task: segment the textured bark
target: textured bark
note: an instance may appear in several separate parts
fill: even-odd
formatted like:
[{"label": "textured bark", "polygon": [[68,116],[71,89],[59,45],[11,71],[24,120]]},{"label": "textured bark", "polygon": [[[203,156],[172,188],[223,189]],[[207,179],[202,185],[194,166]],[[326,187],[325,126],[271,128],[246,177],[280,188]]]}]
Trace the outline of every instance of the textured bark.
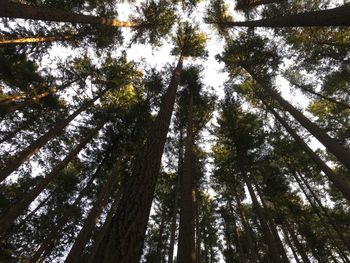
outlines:
[{"label": "textured bark", "polygon": [[163,151],[169,127],[176,96],[177,89],[182,71],[183,58],[181,55],[172,77],[167,91],[163,98],[158,115],[148,136],[145,144],[138,158],[136,159],[132,175],[129,179],[127,183],[113,222],[111,228],[113,238],[109,239],[103,261],[106,263],[110,262],[127,263],[138,263],[141,256],[144,238],[156,184],[159,173]]},{"label": "textured bark", "polygon": [[182,129],[180,126],[179,147],[177,174],[177,179],[175,189],[175,197],[173,210],[172,215],[171,230],[170,239],[169,250],[168,259],[168,263],[173,263],[173,257],[175,241],[177,225],[178,204],[179,199],[180,187],[180,179],[182,178],[183,166],[183,134]]},{"label": "textured bark", "polygon": [[236,10],[248,9],[262,5],[264,5],[274,3],[282,2],[284,0],[239,0],[241,1],[237,1]]},{"label": "textured bark", "polygon": [[68,155],[54,167],[50,173],[23,197],[23,198],[10,208],[0,220],[0,225],[2,226],[0,230],[0,235],[6,232],[12,225],[17,217],[21,215],[28,207],[40,194],[60,173],[66,166],[69,162],[75,158],[80,151],[84,148],[86,144],[90,142],[91,140],[102,127],[104,123],[101,123],[94,129],[84,138],[80,142],[76,147],[74,147]]},{"label": "textured bark", "polygon": [[251,21],[224,22],[218,23],[222,26],[227,27],[269,27],[273,28],[284,27],[309,27],[332,26],[350,26],[350,4],[345,4],[342,6],[331,9],[318,11],[314,11],[308,12],[292,15],[281,16]]},{"label": "textured bark", "polygon": [[350,170],[350,150],[344,147],[331,137],[324,131],[306,117],[297,109],[293,106],[280,95],[276,90],[272,88],[267,84],[260,78],[249,68],[245,67],[248,72],[260,85],[264,90],[272,99],[276,101],[287,111],[306,129],[327,148],[327,150],[331,153],[346,167]]},{"label": "textured bark", "polygon": [[180,217],[179,236],[177,258],[177,263],[196,263],[195,229],[195,202],[194,204],[195,196],[195,185],[193,168],[193,147],[194,143],[193,120],[193,94],[190,90],[190,101],[188,111],[187,125],[186,144],[185,149],[184,168],[183,177],[181,181],[180,213]]},{"label": "textured bark", "polygon": [[13,2],[4,2],[0,11],[0,17],[16,18],[20,18],[38,20],[57,22],[64,22],[75,23],[90,24],[101,25],[115,27],[140,27],[141,25],[135,22],[128,22],[120,21],[108,18],[99,17],[97,16],[77,14],[72,12],[51,8],[40,7],[36,7]]},{"label": "textured bark", "polygon": [[[79,262],[84,248],[89,239],[96,222],[100,216],[104,208],[107,204],[111,193],[117,182],[117,181],[121,179],[117,175],[118,170],[119,170],[122,159],[121,156],[115,163],[112,170],[110,175],[107,181],[98,195],[95,203],[92,208],[89,212],[88,216],[85,221],[83,226],[78,235],[64,263],[72,263]],[[116,195],[116,199],[119,200],[121,193],[121,189],[119,189]],[[123,156],[123,154],[120,155]]]},{"label": "textured bark", "polygon": [[287,131],[301,147],[314,162],[318,167],[322,171],[323,171],[328,178],[334,185],[344,196],[350,203],[350,188],[348,184],[333,172],[333,170],[324,162],[322,160],[304,141],[284,119],[270,106],[264,101],[263,102],[270,113],[272,113],[275,117],[282,125]]},{"label": "textured bark", "polygon": [[78,109],[74,112],[67,118],[57,123],[46,133],[42,136],[37,139],[27,147],[6,161],[5,165],[1,168],[0,173],[0,182],[7,178],[10,174],[19,168],[24,162],[28,160],[42,148],[48,141],[57,136],[58,136],[69,123],[82,112],[84,111],[99,98],[103,93],[86,103],[85,103]]},{"label": "textured bark", "polygon": [[105,164],[109,154],[108,152],[99,165],[94,173],[89,180],[85,186],[80,192],[78,196],[75,200],[72,205],[70,205],[68,209],[64,210],[61,217],[58,222],[51,230],[49,234],[41,244],[39,248],[35,252],[28,263],[34,263],[38,262],[42,254],[47,254],[49,251],[49,249],[59,236],[61,230],[64,226],[69,220],[71,215],[74,210],[79,204],[82,199],[89,193],[91,186]]}]

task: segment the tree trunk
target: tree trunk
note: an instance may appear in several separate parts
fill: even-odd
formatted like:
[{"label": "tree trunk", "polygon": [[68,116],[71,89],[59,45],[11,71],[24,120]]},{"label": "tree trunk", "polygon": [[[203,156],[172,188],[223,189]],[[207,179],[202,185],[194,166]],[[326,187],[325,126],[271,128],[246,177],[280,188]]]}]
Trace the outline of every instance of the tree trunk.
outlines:
[{"label": "tree trunk", "polygon": [[304,263],[311,263],[307,255],[304,250],[303,246],[300,243],[292,228],[287,221],[286,226],[287,224],[287,229],[291,237],[293,242],[297,249]]},{"label": "tree trunk", "polygon": [[248,9],[262,5],[264,5],[274,3],[282,2],[284,0],[240,0],[239,2],[238,0],[235,9],[237,10]]},{"label": "tree trunk", "polygon": [[246,69],[251,76],[257,81],[264,90],[272,99],[276,101],[287,111],[305,128],[317,139],[326,147],[328,151],[332,153],[341,163],[350,170],[350,150],[345,148],[332,138],[325,132],[307,118],[298,110],[287,101],[275,90],[268,85],[265,85],[263,81],[255,74],[250,69],[246,67]]},{"label": "tree trunk", "polygon": [[7,178],[10,174],[20,167],[23,163],[31,158],[35,154],[50,140],[55,137],[62,132],[65,127],[76,117],[85,110],[98,99],[105,92],[103,92],[87,103],[85,103],[78,109],[74,112],[67,118],[55,124],[53,128],[52,128],[46,133],[44,135],[37,139],[26,148],[10,158],[5,164],[3,168],[1,168],[0,173],[0,182]]},{"label": "tree trunk", "polygon": [[178,166],[177,177],[175,189],[175,197],[173,210],[172,215],[171,229],[170,240],[169,248],[168,263],[173,263],[173,257],[175,241],[177,225],[178,204],[179,199],[180,185],[180,181],[182,177],[183,163],[183,133],[181,127],[180,128],[179,147]]},{"label": "tree trunk", "polygon": [[49,249],[52,244],[56,240],[59,235],[61,230],[68,221],[71,214],[78,205],[84,196],[86,196],[90,190],[90,188],[95,179],[99,174],[105,163],[108,157],[109,153],[108,152],[93,174],[85,186],[80,192],[78,196],[75,200],[72,205],[70,205],[68,209],[64,210],[61,217],[58,222],[51,230],[49,234],[42,243],[31,258],[29,263],[34,263],[39,262],[40,257],[43,253],[47,254]]},{"label": "tree trunk", "polygon": [[111,226],[111,230],[113,238],[109,240],[103,262],[134,263],[138,263],[141,256],[144,238],[156,184],[161,163],[161,159],[169,127],[177,90],[181,75],[183,64],[183,58],[181,54],[167,91],[163,98],[158,115],[148,136],[145,144],[138,158],[136,159],[132,175],[129,179],[127,183],[113,222]]},{"label": "tree trunk", "polygon": [[0,17],[16,18],[20,18],[38,20],[48,21],[55,22],[64,22],[75,23],[88,24],[101,25],[115,27],[138,27],[143,26],[136,22],[125,22],[112,19],[89,15],[84,15],[62,10],[52,8],[40,7],[36,7],[19,3],[5,1],[2,5],[2,7],[0,10]]},{"label": "tree trunk", "polygon": [[193,160],[194,130],[193,123],[193,93],[190,89],[189,104],[187,122],[187,131],[185,153],[183,178],[181,181],[180,216],[179,236],[177,258],[177,263],[196,263],[195,229],[195,202],[194,204],[195,196],[195,186]]},{"label": "tree trunk", "polygon": [[342,101],[338,101],[335,99],[324,95],[311,89],[311,88],[306,87],[305,85],[299,84],[295,81],[290,81],[289,79],[289,82],[293,85],[297,87],[305,92],[312,94],[318,97],[323,99],[340,106],[347,109],[350,109],[350,105]]},{"label": "tree trunk", "polygon": [[222,26],[227,27],[269,27],[273,28],[286,27],[309,27],[332,26],[350,26],[350,4],[345,4],[341,6],[331,9],[318,11],[314,11],[291,15],[273,17],[259,20],[249,21],[225,22],[217,23]]},{"label": "tree trunk", "polygon": [[251,179],[257,191],[259,197],[263,206],[263,211],[267,220],[268,224],[273,235],[277,243],[279,250],[284,262],[288,263],[289,261],[286,252],[279,234],[271,216],[268,209],[269,209],[266,203],[262,192],[258,184],[253,176],[251,176]]},{"label": "tree trunk", "polygon": [[199,199],[199,195],[198,182],[196,182],[195,185],[195,226],[196,240],[195,245],[196,243],[196,263],[201,263],[201,239],[200,220],[200,213]]},{"label": "tree trunk", "polygon": [[292,252],[295,259],[296,263],[301,263],[301,261],[299,259],[298,254],[292,242],[289,237],[287,230],[286,230],[284,225],[282,223],[282,226],[281,226],[286,242],[290,248]]},{"label": "tree trunk", "polygon": [[78,35],[70,34],[65,34],[67,35],[46,36],[30,37],[26,37],[7,39],[0,39],[0,47],[9,46],[13,46],[29,44],[42,43],[48,42],[63,41],[70,40],[75,38],[79,36]]},{"label": "tree trunk", "polygon": [[[64,263],[73,263],[78,262],[85,246],[88,241],[92,231],[95,226],[96,222],[97,221],[105,206],[107,205],[109,197],[119,178],[117,175],[119,169],[122,161],[123,154],[122,153],[113,166],[111,173],[107,181],[104,185],[101,191],[97,197],[94,205],[90,211],[88,216],[85,221],[83,226],[78,235]],[[117,193],[116,199],[119,200],[121,193],[121,189],[119,189]]]},{"label": "tree trunk", "polygon": [[96,134],[99,130],[103,127],[104,123],[101,123],[94,129],[84,138],[80,142],[77,146],[73,148],[69,154],[60,162],[56,165],[48,175],[36,186],[26,194],[23,198],[10,208],[0,220],[0,225],[2,226],[0,230],[0,235],[6,232],[12,225],[17,217],[22,214],[24,210],[28,208],[28,207],[40,194],[60,173],[72,159],[74,159],[77,155],[85,146]]},{"label": "tree trunk", "polygon": [[112,204],[112,205],[103,225],[98,233],[95,241],[90,255],[89,256],[88,263],[94,263],[99,262],[98,256],[98,252],[103,240],[106,237],[108,229],[109,229],[112,222],[113,217],[117,208],[119,204],[120,199],[115,199]]},{"label": "tree trunk", "polygon": [[269,227],[264,215],[263,210],[260,205],[253,189],[252,184],[252,183],[249,177],[246,173],[242,171],[242,176],[246,184],[253,203],[253,206],[258,216],[260,222],[264,237],[267,243],[268,247],[269,253],[274,262],[284,262],[280,256],[279,250],[275,240],[271,232],[270,231]]},{"label": "tree trunk", "polygon": [[263,100],[263,102],[266,107],[275,117],[282,125],[287,131],[302,148],[318,167],[328,178],[334,185],[343,195],[350,203],[350,188],[348,184],[333,172],[331,168],[317,156],[317,155],[292,128],[288,124],[276,111]]}]

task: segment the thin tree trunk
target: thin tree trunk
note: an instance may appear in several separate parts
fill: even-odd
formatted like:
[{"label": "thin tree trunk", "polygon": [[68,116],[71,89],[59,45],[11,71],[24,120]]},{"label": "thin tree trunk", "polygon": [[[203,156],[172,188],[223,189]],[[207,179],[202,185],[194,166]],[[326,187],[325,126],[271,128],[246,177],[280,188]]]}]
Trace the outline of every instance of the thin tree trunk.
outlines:
[{"label": "thin tree trunk", "polygon": [[282,256],[284,262],[288,263],[289,261],[286,252],[279,234],[277,230],[277,226],[275,225],[271,216],[269,212],[269,209],[265,201],[264,196],[257,182],[254,177],[255,176],[251,176],[251,179],[257,191],[259,197],[263,206],[263,211],[264,213],[271,231],[276,241],[279,248],[280,253]]},{"label": "thin tree trunk", "polygon": [[100,123],[97,127],[92,130],[86,137],[82,139],[78,145],[72,149],[70,153],[60,162],[56,165],[48,175],[36,186],[26,194],[23,198],[10,208],[0,220],[0,225],[2,226],[0,230],[0,235],[6,232],[12,225],[17,217],[21,215],[25,209],[29,208],[28,207],[40,194],[60,173],[72,159],[74,159],[80,151],[84,148],[87,143],[89,143],[99,130],[103,127],[104,123]]},{"label": "thin tree trunk", "polygon": [[187,128],[186,143],[184,163],[184,167],[183,178],[181,182],[180,214],[179,238],[178,245],[177,259],[177,263],[196,263],[195,229],[195,204],[194,206],[195,193],[194,186],[195,188],[193,165],[193,147],[194,143],[193,110],[193,93],[190,89],[189,104],[187,122]]},{"label": "thin tree trunk", "polygon": [[298,251],[298,252],[302,258],[302,259],[304,263],[311,263],[307,255],[304,250],[304,248],[300,242],[299,241],[297,237],[294,232],[294,231],[288,222],[285,224],[287,225],[287,229],[291,237],[293,242],[295,245]]},{"label": "thin tree trunk", "polygon": [[268,85],[265,85],[263,81],[247,67],[245,68],[248,72],[260,85],[271,98],[276,101],[287,111],[305,128],[317,139],[326,147],[328,151],[332,153],[341,163],[350,170],[350,150],[344,147],[331,137],[325,132],[307,118],[298,110],[287,101],[275,90]]},{"label": "thin tree trunk", "polygon": [[323,99],[340,106],[347,109],[350,109],[350,105],[342,101],[338,101],[335,99],[324,95],[311,89],[311,88],[306,87],[305,85],[299,84],[295,81],[290,81],[289,79],[289,81],[292,85],[296,86],[300,89],[306,92],[314,95],[318,97]]},{"label": "thin tree trunk", "polygon": [[117,208],[119,204],[120,199],[115,199],[113,202],[109,212],[103,225],[99,232],[98,233],[95,242],[94,242],[92,250],[88,260],[88,263],[94,263],[99,262],[97,256],[98,250],[99,252],[99,247],[101,246],[102,242],[106,235],[108,230],[109,229],[112,222],[113,217]]},{"label": "thin tree trunk", "polygon": [[65,35],[47,36],[30,37],[26,37],[7,39],[0,39],[0,47],[5,46],[14,46],[28,44],[43,43],[47,42],[64,41],[73,39],[79,36],[78,34],[74,35],[75,34],[69,34]]},{"label": "thin tree trunk", "polygon": [[260,222],[264,237],[267,243],[269,252],[271,257],[274,261],[275,262],[283,262],[282,258],[280,256],[279,250],[275,240],[271,232],[270,231],[269,227],[264,215],[263,210],[260,205],[253,189],[251,180],[250,180],[248,175],[244,172],[242,170],[242,176],[246,184],[253,203],[253,205],[258,216]]},{"label": "thin tree trunk", "polygon": [[304,141],[282,117],[270,106],[264,101],[262,101],[266,107],[275,117],[282,125],[287,131],[301,147],[314,162],[318,167],[328,178],[334,185],[343,195],[350,203],[350,188],[348,184],[333,172],[333,170],[324,162],[317,155]]},{"label": "thin tree trunk", "polygon": [[[90,211],[88,216],[85,221],[83,226],[78,235],[64,263],[73,263],[78,262],[85,246],[89,238],[97,220],[102,212],[104,208],[107,204],[110,195],[117,182],[120,178],[116,175],[121,165],[123,153],[120,156],[113,166],[111,173],[98,196],[94,205]],[[120,200],[121,190],[120,188],[117,193],[116,199]]]},{"label": "thin tree trunk", "polygon": [[2,5],[2,7],[0,10],[0,17],[16,18],[20,18],[38,20],[57,22],[63,22],[76,23],[89,24],[102,25],[114,27],[141,27],[140,23],[136,22],[128,22],[120,21],[113,19],[89,15],[84,15],[62,10],[52,8],[40,7],[36,7],[19,3],[5,1]]},{"label": "thin tree trunk", "polygon": [[237,10],[248,9],[262,5],[264,5],[274,3],[282,2],[284,0],[240,0],[239,2],[238,0],[235,9]]},{"label": "thin tree trunk", "polygon": [[286,27],[309,27],[332,26],[350,26],[350,22],[349,18],[350,14],[350,4],[345,4],[341,6],[331,9],[318,11],[314,11],[291,15],[281,16],[251,21],[224,22],[215,22],[222,26],[227,27],[269,27],[273,28]]},{"label": "thin tree trunk", "polygon": [[83,198],[89,193],[91,185],[99,174],[105,163],[108,158],[109,153],[107,153],[104,158],[99,165],[94,173],[89,180],[85,186],[80,192],[78,196],[75,200],[72,205],[70,205],[68,209],[64,210],[62,215],[58,222],[51,230],[49,234],[42,243],[31,258],[29,263],[34,263],[38,262],[42,254],[45,252],[45,256],[49,251],[49,249],[55,241],[59,235],[61,230],[68,221],[70,216]]},{"label": "thin tree trunk", "polygon": [[180,126],[179,146],[178,167],[176,184],[175,189],[175,197],[173,210],[172,215],[171,229],[170,240],[169,248],[168,263],[173,263],[173,257],[175,241],[176,236],[177,222],[178,206],[180,187],[180,181],[182,177],[183,163],[183,134],[182,129]]},{"label": "thin tree trunk", "polygon": [[163,150],[167,135],[174,106],[177,90],[181,75],[183,64],[183,57],[181,55],[173,75],[166,93],[163,97],[158,115],[148,136],[145,144],[138,158],[136,159],[132,175],[127,183],[113,222],[111,228],[113,238],[109,240],[103,262],[107,263],[111,262],[126,263],[138,263],[141,256],[144,238],[156,184],[159,172]]},{"label": "thin tree trunk", "polygon": [[284,225],[282,223],[281,227],[284,234],[285,239],[292,252],[296,262],[298,263],[302,263],[301,262],[299,259],[297,251],[289,237],[288,233]]},{"label": "thin tree trunk", "polygon": [[200,222],[200,217],[199,208],[200,210],[199,201],[199,194],[198,183],[196,183],[195,186],[195,216],[196,242],[196,263],[201,263],[201,239]]},{"label": "thin tree trunk", "polygon": [[85,103],[78,109],[74,112],[67,118],[55,124],[49,131],[39,138],[37,139],[27,147],[8,160],[0,171],[0,182],[6,179],[9,175],[20,167],[23,163],[31,158],[35,154],[50,140],[55,137],[62,132],[65,127],[76,117],[82,112],[84,111],[99,98],[105,92],[103,92],[87,103]]}]

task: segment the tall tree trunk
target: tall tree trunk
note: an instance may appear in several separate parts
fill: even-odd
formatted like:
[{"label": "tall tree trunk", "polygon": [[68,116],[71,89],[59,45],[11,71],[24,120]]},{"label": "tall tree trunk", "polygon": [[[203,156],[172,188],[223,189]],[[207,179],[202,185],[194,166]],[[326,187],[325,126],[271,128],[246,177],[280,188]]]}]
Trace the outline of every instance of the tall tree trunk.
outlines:
[{"label": "tall tree trunk", "polygon": [[263,102],[266,107],[275,117],[282,125],[287,131],[301,147],[314,162],[318,167],[322,171],[334,185],[343,195],[350,203],[350,188],[348,184],[333,172],[333,170],[319,157],[317,155],[304,141],[284,119],[270,106],[264,101]]},{"label": "tall tree trunk", "polygon": [[341,163],[350,170],[350,150],[345,148],[332,138],[325,132],[307,118],[298,110],[282,97],[276,90],[272,88],[256,75],[252,70],[245,66],[245,68],[248,72],[260,85],[264,90],[272,99],[276,101],[287,111],[305,128],[317,139],[326,147],[328,151],[332,153]]},{"label": "tall tree trunk", "polygon": [[148,136],[145,144],[138,158],[136,159],[132,175],[129,179],[127,183],[113,222],[111,226],[111,230],[113,238],[109,239],[105,255],[103,262],[134,263],[138,263],[141,256],[144,238],[153,197],[158,176],[164,147],[174,106],[177,90],[181,75],[183,64],[183,57],[181,55],[172,77],[167,91],[163,98],[158,115]]},{"label": "tall tree trunk", "polygon": [[177,177],[175,189],[175,196],[174,205],[172,213],[171,231],[170,236],[169,252],[168,257],[168,263],[173,263],[173,257],[175,242],[177,225],[178,203],[179,199],[180,187],[180,182],[182,177],[183,167],[183,134],[182,129],[180,126],[179,147],[177,174]]},{"label": "tall tree trunk", "polygon": [[29,44],[42,43],[48,42],[63,41],[70,40],[75,38],[79,36],[78,34],[67,34],[65,35],[45,36],[28,37],[24,37],[8,39],[0,39],[0,47],[7,46],[13,46]]},{"label": "tall tree trunk", "polygon": [[278,246],[271,232],[270,231],[268,224],[264,215],[263,209],[261,207],[256,196],[252,186],[252,183],[249,177],[246,173],[242,171],[242,176],[246,184],[253,203],[253,206],[258,216],[260,222],[264,237],[267,243],[268,247],[269,253],[274,262],[284,262],[280,256],[280,252],[279,251]]},{"label": "tall tree trunk", "polygon": [[260,188],[260,187],[254,177],[255,176],[251,176],[251,179],[257,191],[259,197],[263,206],[263,211],[267,220],[268,224],[273,235],[276,241],[279,248],[279,250],[284,262],[288,263],[289,261],[286,252],[279,234],[277,230],[277,227],[273,221],[273,220],[269,212],[269,209],[265,201],[264,196]]},{"label": "tall tree trunk", "polygon": [[[85,246],[88,241],[92,231],[95,226],[95,224],[107,203],[111,193],[117,182],[120,179],[117,173],[120,167],[122,160],[123,155],[122,153],[113,166],[111,173],[98,196],[97,195],[96,201],[94,205],[90,211],[88,216],[85,221],[83,226],[78,235],[64,263],[73,263],[78,262]],[[121,189],[119,189],[115,198],[119,201],[121,193]]]},{"label": "tall tree trunk", "polygon": [[109,153],[107,153],[85,186],[80,192],[78,196],[75,200],[72,205],[70,205],[68,209],[64,210],[61,217],[58,221],[56,225],[52,228],[50,232],[40,246],[35,252],[28,263],[34,263],[38,262],[40,258],[43,253],[47,254],[49,251],[49,249],[56,240],[61,232],[60,232],[64,225],[68,222],[71,215],[79,204],[82,199],[89,193],[91,186],[103,167],[104,167],[105,163],[108,158]]},{"label": "tall tree trunk", "polygon": [[195,226],[196,240],[195,245],[196,243],[196,263],[201,263],[201,240],[200,221],[200,211],[199,199],[200,201],[199,195],[198,182],[196,182],[195,185]]},{"label": "tall tree trunk", "polygon": [[273,28],[284,27],[305,27],[336,26],[350,26],[349,15],[350,17],[350,4],[345,4],[341,6],[331,9],[318,11],[314,11],[291,15],[273,17],[259,20],[249,21],[225,22],[217,22],[219,25],[227,27],[269,27]]},{"label": "tall tree trunk", "polygon": [[248,9],[262,5],[264,5],[274,3],[282,2],[284,0],[240,0],[239,2],[238,0],[235,9],[237,10]]},{"label": "tall tree trunk", "polygon": [[195,181],[193,161],[194,132],[193,121],[193,93],[190,89],[187,123],[187,129],[185,153],[183,177],[181,181],[180,214],[179,236],[177,258],[177,263],[196,263],[195,231],[195,206],[194,202],[195,196]]},{"label": "tall tree trunk", "polygon": [[295,259],[296,263],[301,263],[301,260],[300,262],[299,257],[295,247],[290,239],[289,235],[284,225],[282,224],[281,226],[286,242],[290,248],[292,252]]},{"label": "tall tree trunk", "polygon": [[99,98],[104,92],[90,101],[84,104],[74,112],[67,118],[55,124],[49,131],[39,138],[37,139],[27,147],[15,155],[10,158],[0,170],[0,182],[7,178],[10,174],[20,167],[23,163],[31,158],[35,154],[50,140],[55,137],[62,132],[65,127],[76,117],[82,112],[84,111]]},{"label": "tall tree trunk", "polygon": [[120,199],[115,199],[112,204],[112,205],[103,225],[98,233],[95,241],[94,242],[93,247],[89,256],[88,263],[95,263],[99,262],[98,253],[100,247],[103,241],[107,234],[108,229],[109,229],[112,222],[113,217],[117,208],[119,204]]},{"label": "tall tree trunk", "polygon": [[254,233],[247,220],[247,218],[238,195],[237,189],[235,189],[234,195],[237,206],[237,209],[241,219],[242,224],[247,234],[247,239],[250,249],[250,258],[253,263],[258,263],[259,261],[259,257],[257,245],[257,244],[253,241],[257,239],[254,237]]},{"label": "tall tree trunk", "polygon": [[76,23],[89,24],[102,25],[114,27],[138,27],[143,26],[136,22],[125,22],[112,19],[89,15],[84,15],[62,10],[52,8],[40,7],[36,7],[13,2],[6,1],[2,4],[2,8],[0,10],[0,17],[16,18],[20,18],[38,20],[57,22],[63,22]]},{"label": "tall tree trunk", "polygon": [[[3,114],[7,114],[13,112],[17,110],[22,110],[35,104],[37,104],[49,96],[49,95],[54,94],[58,91],[63,90],[78,80],[79,79],[74,79],[72,80],[67,82],[56,88],[54,87],[50,88],[49,91],[43,92],[34,96],[30,97],[26,96],[28,95],[23,95],[23,97],[17,100],[17,101],[12,99],[11,100],[7,100],[3,102],[0,102],[0,113]],[[18,100],[22,100],[20,99],[25,99],[24,101],[20,102]]]},{"label": "tall tree trunk", "polygon": [[80,151],[84,148],[87,143],[89,143],[99,130],[103,127],[104,123],[100,123],[97,127],[90,132],[86,137],[82,139],[78,145],[72,149],[70,153],[52,169],[52,171],[36,186],[26,194],[23,198],[10,208],[0,220],[0,225],[2,226],[0,230],[0,235],[6,232],[12,225],[17,217],[22,214],[24,210],[28,208],[28,207],[40,194],[60,173],[72,159],[74,159]]},{"label": "tall tree trunk", "polygon": [[291,84],[297,87],[305,92],[312,94],[318,97],[323,99],[340,106],[347,109],[350,109],[350,105],[342,101],[339,101],[335,99],[328,96],[326,96],[318,92],[317,92],[310,88],[305,85],[300,84],[295,81],[288,80]]},{"label": "tall tree trunk", "polygon": [[289,233],[291,237],[293,242],[297,249],[299,254],[301,257],[304,263],[311,263],[308,256],[307,255],[305,251],[303,246],[302,245],[299,241],[292,228],[289,224],[290,223],[286,222],[286,227],[288,231],[286,232],[287,234]]}]

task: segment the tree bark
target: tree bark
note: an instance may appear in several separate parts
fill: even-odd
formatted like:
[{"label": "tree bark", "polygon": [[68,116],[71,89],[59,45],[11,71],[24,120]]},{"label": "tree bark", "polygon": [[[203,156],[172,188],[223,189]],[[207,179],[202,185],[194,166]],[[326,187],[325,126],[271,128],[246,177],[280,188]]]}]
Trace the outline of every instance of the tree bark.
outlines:
[{"label": "tree bark", "polygon": [[333,170],[324,162],[317,155],[304,141],[284,119],[270,106],[263,100],[262,101],[270,113],[272,113],[274,116],[282,125],[287,131],[301,147],[314,162],[318,167],[328,178],[334,185],[343,195],[350,203],[350,188],[348,184],[333,172]]},{"label": "tree bark", "polygon": [[55,124],[49,131],[39,138],[37,139],[26,148],[10,158],[5,164],[3,168],[1,168],[0,173],[0,182],[6,179],[9,175],[20,167],[23,163],[31,158],[35,154],[50,140],[55,137],[62,132],[65,127],[76,117],[82,112],[84,111],[99,98],[104,92],[90,101],[84,104],[67,118]]},{"label": "tree bark", "polygon": [[91,24],[108,26],[115,27],[138,27],[143,26],[136,22],[128,22],[120,21],[113,19],[89,15],[84,15],[62,10],[52,8],[40,7],[36,7],[19,3],[5,1],[2,6],[0,10],[0,17],[16,18],[20,18],[38,20],[57,22],[65,22],[74,23]]},{"label": "tree bark", "polygon": [[175,101],[177,89],[179,83],[183,65],[183,58],[181,54],[167,91],[163,98],[158,115],[148,136],[145,144],[138,158],[136,159],[132,175],[129,179],[127,183],[113,222],[111,226],[111,230],[113,238],[109,239],[103,261],[106,263],[110,262],[127,263],[138,263],[141,256],[144,238],[153,197],[161,163],[161,159],[166,138]]},{"label": "tree bark", "polygon": [[281,16],[269,18],[258,20],[248,21],[226,22],[215,22],[222,26],[227,27],[268,27],[272,28],[287,27],[310,27],[333,26],[350,26],[350,22],[349,18],[350,14],[350,4],[344,4],[342,6],[326,10],[314,11],[291,15]]},{"label": "tree bark", "polygon": [[0,39],[0,47],[7,46],[13,46],[30,44],[41,43],[49,42],[62,41],[70,40],[75,38],[79,35],[70,34],[66,34],[68,35],[45,36],[30,37],[26,37],[7,39]]},{"label": "tree bark", "polygon": [[189,104],[187,122],[187,129],[185,153],[183,178],[181,181],[180,215],[179,236],[177,258],[177,263],[196,263],[195,229],[195,206],[194,202],[195,196],[195,185],[193,167],[193,147],[194,143],[193,122],[193,93],[194,92],[190,91]]},{"label": "tree bark", "polygon": [[96,134],[99,130],[103,127],[104,123],[101,123],[95,128],[84,138],[80,142],[77,146],[73,148],[69,154],[60,162],[56,165],[48,175],[36,186],[26,194],[23,198],[10,208],[0,220],[0,225],[2,226],[0,230],[0,235],[6,232],[12,225],[17,217],[22,214],[24,210],[28,208],[28,207],[40,194],[59,174],[66,166],[69,162],[77,156],[77,155],[85,146]]},{"label": "tree bark", "polygon": [[307,255],[304,250],[304,247],[300,243],[292,228],[287,221],[287,226],[286,226],[289,233],[291,237],[293,242],[297,249],[304,263],[311,263]]},{"label": "tree bark", "polygon": [[290,238],[286,229],[284,225],[283,226],[283,223],[281,227],[286,241],[292,252],[295,259],[296,263],[301,263],[300,259],[299,258],[298,254],[295,247],[290,239]]}]

